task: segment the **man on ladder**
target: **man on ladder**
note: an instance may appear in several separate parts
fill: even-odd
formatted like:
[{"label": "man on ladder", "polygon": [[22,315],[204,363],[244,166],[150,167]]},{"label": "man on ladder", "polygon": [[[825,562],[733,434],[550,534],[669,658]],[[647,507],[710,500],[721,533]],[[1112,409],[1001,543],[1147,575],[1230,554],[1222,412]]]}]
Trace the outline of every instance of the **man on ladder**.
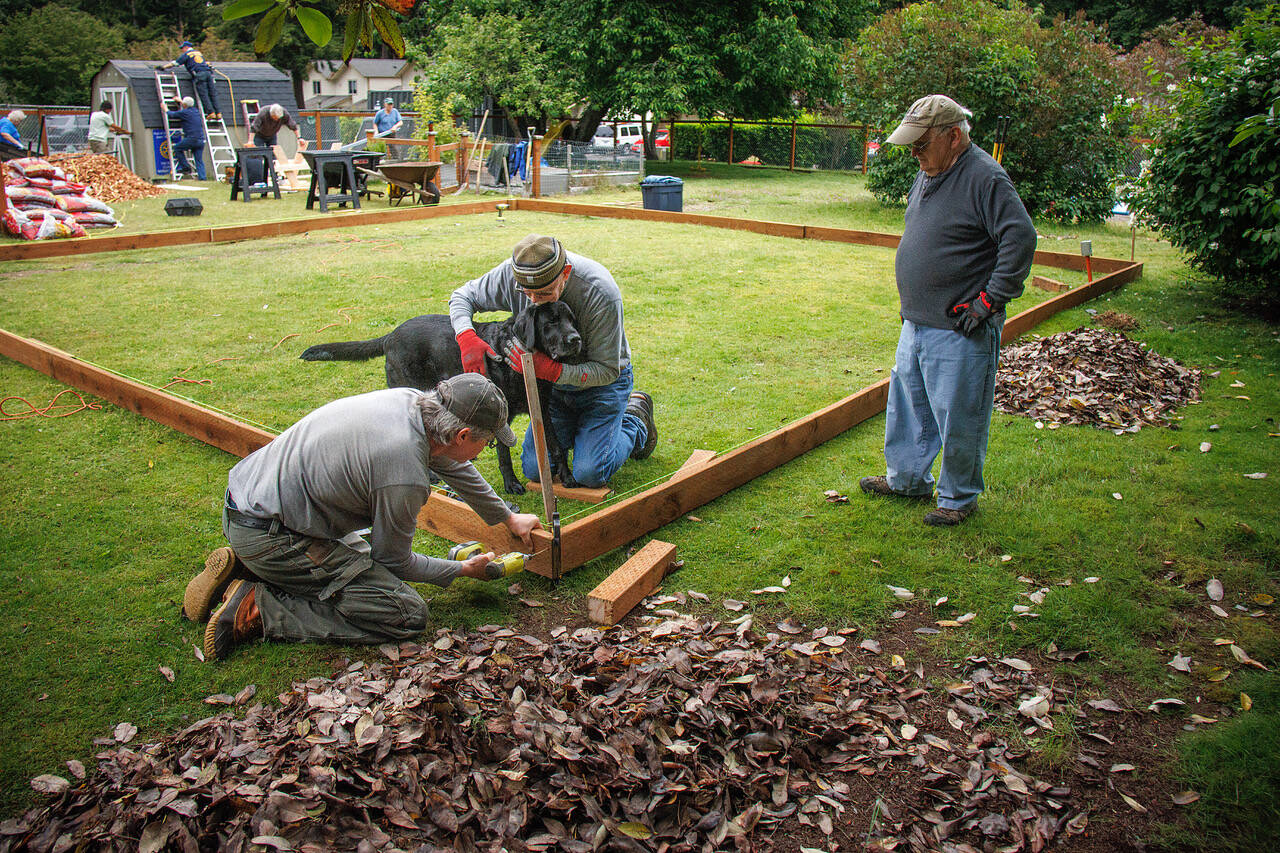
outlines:
[{"label": "man on ladder", "polygon": [[179,175],[190,175],[193,171],[187,160],[186,152],[191,151],[195,161],[195,174],[200,181],[206,180],[204,161],[204,151],[206,143],[205,129],[201,114],[195,107],[195,100],[190,97],[184,97],[181,102],[181,109],[168,111],[168,121],[179,125],[181,132],[181,140],[176,143],[171,142],[171,148]]},{"label": "man on ladder", "polygon": [[213,77],[214,69],[190,41],[183,41],[178,58],[161,66],[159,70],[166,70],[181,63],[193,77],[196,92],[206,116],[209,120],[221,120],[221,112],[217,100]]}]

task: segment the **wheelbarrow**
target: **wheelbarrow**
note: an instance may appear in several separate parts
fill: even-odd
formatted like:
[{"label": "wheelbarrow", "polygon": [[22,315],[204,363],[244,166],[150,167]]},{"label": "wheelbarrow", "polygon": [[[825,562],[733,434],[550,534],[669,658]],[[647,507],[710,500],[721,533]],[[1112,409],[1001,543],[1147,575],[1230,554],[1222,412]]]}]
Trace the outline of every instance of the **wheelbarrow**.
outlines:
[{"label": "wheelbarrow", "polygon": [[408,198],[418,203],[433,205],[440,201],[441,193],[435,181],[443,162],[409,161],[380,163],[376,170],[366,169],[359,170],[370,176],[386,181],[389,189],[388,196],[389,202],[398,205],[403,199]]}]

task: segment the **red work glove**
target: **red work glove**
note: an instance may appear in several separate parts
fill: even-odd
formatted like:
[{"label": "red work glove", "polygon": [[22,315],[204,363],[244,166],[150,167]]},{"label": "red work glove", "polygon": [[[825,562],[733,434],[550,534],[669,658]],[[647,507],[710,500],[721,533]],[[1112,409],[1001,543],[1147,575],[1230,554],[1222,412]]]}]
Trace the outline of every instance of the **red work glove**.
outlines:
[{"label": "red work glove", "polygon": [[487,355],[497,358],[495,351],[477,335],[474,329],[467,329],[455,336],[460,348],[462,365],[465,372],[486,375],[485,359]]},{"label": "red work glove", "polygon": [[949,312],[951,316],[958,318],[953,326],[954,330],[967,337],[972,337],[987,321],[998,308],[985,291],[980,291],[971,301],[959,303],[951,307]]},{"label": "red work glove", "polygon": [[[551,382],[555,382],[560,377],[563,370],[563,364],[556,361],[542,352],[535,350],[532,354],[535,375],[538,379]],[[518,373],[523,373],[522,357],[526,351],[513,339],[507,342],[504,352],[508,365]]]}]

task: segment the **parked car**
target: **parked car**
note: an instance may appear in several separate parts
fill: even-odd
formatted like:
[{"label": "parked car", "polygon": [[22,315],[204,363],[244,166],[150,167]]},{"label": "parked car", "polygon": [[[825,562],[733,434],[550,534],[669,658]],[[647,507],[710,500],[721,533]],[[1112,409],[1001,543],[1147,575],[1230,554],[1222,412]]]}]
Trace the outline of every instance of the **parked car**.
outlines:
[{"label": "parked car", "polygon": [[[665,130],[661,130],[656,133],[654,140],[655,148],[670,148],[670,139],[669,132]],[[643,153],[644,148],[643,137],[632,144],[632,150],[636,153]]]},{"label": "parked car", "polygon": [[643,148],[643,134],[641,124],[637,123],[620,123],[616,125],[604,123],[598,126],[592,141],[592,147],[608,149],[618,146],[634,150],[634,145],[639,142]]}]

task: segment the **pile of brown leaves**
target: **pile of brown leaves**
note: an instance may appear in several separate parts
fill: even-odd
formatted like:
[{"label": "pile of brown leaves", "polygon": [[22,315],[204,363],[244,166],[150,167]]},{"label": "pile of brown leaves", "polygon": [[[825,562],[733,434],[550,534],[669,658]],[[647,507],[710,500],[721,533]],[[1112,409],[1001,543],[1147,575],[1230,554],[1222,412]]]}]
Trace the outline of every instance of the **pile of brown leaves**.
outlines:
[{"label": "pile of brown leaves", "polygon": [[88,184],[92,195],[106,202],[116,202],[165,195],[166,191],[157,187],[128,169],[111,155],[87,153],[52,154],[48,160],[61,168],[78,182]]},{"label": "pile of brown leaves", "polygon": [[[1071,791],[1018,770],[1004,735],[1011,719],[1031,730],[1050,729],[1071,698],[1032,673],[1032,666],[1018,659],[968,659],[952,683],[937,685],[871,640],[783,621],[759,636],[750,613],[727,623],[658,609],[641,627],[553,629],[550,642],[491,625],[470,633],[440,631],[433,643],[381,646],[382,659],[296,685],[278,701],[212,717],[151,745],[128,746],[137,729],[122,722],[91,772],[69,761],[75,781],[43,775],[32,782],[55,796],[49,805],[0,824],[0,850],[246,850],[251,842],[281,850],[695,851],[767,849],[780,823],[842,846],[872,842],[882,849],[1041,850],[1055,838],[1083,832],[1089,820]],[[901,788],[912,805],[881,808],[854,834],[851,784]],[[236,706],[251,701],[253,686],[206,701]]]},{"label": "pile of brown leaves", "polygon": [[1001,351],[995,394],[995,408],[1005,413],[1026,415],[1055,424],[1088,424],[1120,433],[1138,431],[1143,425],[1168,426],[1176,409],[1200,398],[1200,370],[1185,368],[1118,333],[1083,326],[1075,330],[1012,346]]}]

